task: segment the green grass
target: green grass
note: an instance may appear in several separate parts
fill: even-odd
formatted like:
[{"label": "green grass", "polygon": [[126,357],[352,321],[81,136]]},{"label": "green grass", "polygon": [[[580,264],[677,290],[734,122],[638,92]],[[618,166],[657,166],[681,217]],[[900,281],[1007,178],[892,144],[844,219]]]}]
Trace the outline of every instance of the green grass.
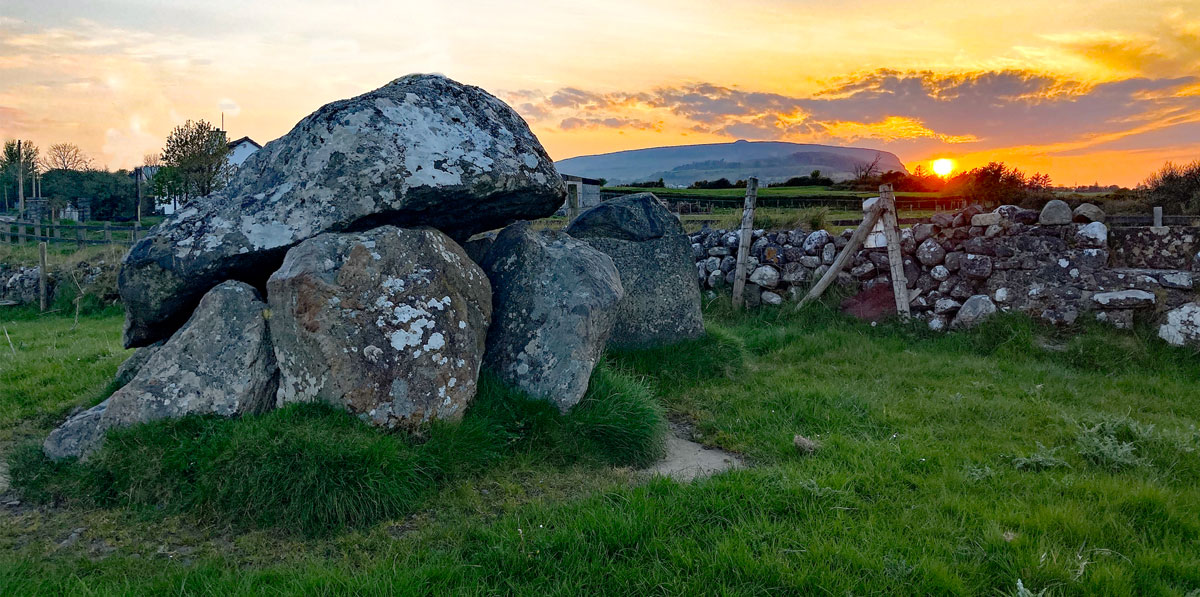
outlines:
[{"label": "green grass", "polygon": [[[235,422],[207,422],[226,439],[243,438],[240,450],[224,450],[231,494],[252,513],[264,502],[283,514],[256,513],[242,526],[214,506],[180,506],[186,499],[131,498],[147,488],[191,487],[162,481],[192,464],[163,471],[164,458],[197,454],[173,445],[135,447],[111,456],[129,483],[111,505],[67,501],[18,514],[0,514],[0,594],[528,594],[825,594],[1016,595],[1018,583],[1035,595],[1190,595],[1200,588],[1200,354],[1164,346],[1147,327],[1128,333],[1089,324],[1068,332],[1043,328],[1022,317],[999,317],[968,333],[936,335],[916,325],[857,323],[818,304],[797,314],[786,308],[737,313],[719,299],[706,306],[710,337],[671,348],[613,354],[593,385],[622,395],[652,397],[669,416],[689,421],[704,442],[740,452],[754,466],[695,483],[645,482],[608,462],[637,462],[647,435],[624,423],[645,416],[646,401],[567,418],[493,399],[502,394],[486,381],[479,401],[454,434],[435,426],[420,443],[375,433],[336,413],[289,410]],[[282,516],[300,507],[278,497],[242,495],[267,488],[334,495],[366,469],[381,471],[362,496],[420,472],[438,479],[416,500],[395,493],[398,506],[325,534],[308,535],[253,516]],[[48,413],[83,398],[60,390],[61,404],[48,399],[3,423],[46,429]],[[328,517],[326,496],[291,493],[293,502],[312,498],[307,510]],[[795,433],[820,441],[820,450],[803,455],[791,443]],[[404,455],[451,468],[383,464]],[[295,441],[285,467],[270,444]],[[66,389],[79,382],[50,376],[42,384]],[[57,546],[80,526],[87,528],[75,546]],[[386,502],[375,497],[355,507],[364,512]],[[611,427],[587,417],[604,415],[624,422]],[[510,443],[493,442],[498,429]]]},{"label": "green grass", "polygon": [[141,425],[111,433],[102,448],[85,464],[47,461],[36,442],[18,448],[11,466],[13,482],[27,498],[40,503],[68,503],[80,506],[152,508],[160,512],[192,514],[203,520],[244,529],[263,528],[319,536],[412,514],[434,496],[441,486],[487,469],[511,451],[533,452],[561,466],[584,461],[620,466],[646,466],[662,455],[665,418],[644,383],[603,365],[597,369],[584,400],[564,416],[548,401],[530,399],[485,376],[474,404],[460,423],[438,422],[416,435],[384,434],[348,414],[323,405],[298,405],[239,420],[196,416]]}]

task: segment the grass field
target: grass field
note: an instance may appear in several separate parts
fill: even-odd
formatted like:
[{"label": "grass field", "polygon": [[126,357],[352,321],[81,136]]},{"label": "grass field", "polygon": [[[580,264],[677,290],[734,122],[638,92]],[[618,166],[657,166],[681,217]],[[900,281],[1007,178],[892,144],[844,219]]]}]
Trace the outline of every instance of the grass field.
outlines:
[{"label": "grass field", "polygon": [[[21,504],[0,507],[0,595],[117,594],[524,595],[643,594],[1196,595],[1200,585],[1200,355],[1164,346],[1146,328],[1130,334],[1090,325],[1069,336],[1013,316],[996,319],[972,332],[938,336],[912,325],[859,323],[817,305],[797,314],[781,308],[736,315],[720,300],[706,306],[709,338],[669,349],[611,355],[594,379],[600,404],[639,404],[636,410],[609,409],[587,420],[549,417],[529,405],[504,409],[503,390],[488,394],[462,425],[438,426],[421,443],[379,434],[333,412],[286,411],[238,422],[198,420],[146,427],[116,438],[121,452],[87,467],[47,467],[24,453],[72,406],[99,401],[121,359],[119,313],[107,310],[81,319],[0,310],[14,348],[0,359],[0,451],[27,455],[12,466]],[[642,479],[632,467],[612,464],[652,453],[633,422],[653,419],[655,408],[691,425],[699,441],[743,454],[751,467],[691,484]],[[398,487],[419,488],[404,507],[314,533],[291,516],[302,511],[322,516],[370,510]],[[402,482],[446,454],[460,455],[463,468],[436,478]],[[347,487],[344,473],[374,464],[393,473]],[[792,444],[797,433],[821,443],[815,454],[800,453]],[[203,448],[223,456],[216,464],[190,461]],[[203,493],[219,477],[244,487]],[[66,489],[109,490],[104,502]],[[262,490],[277,494],[256,510],[255,496]],[[582,434],[608,428],[611,441]],[[286,493],[316,487],[325,494]]]}]

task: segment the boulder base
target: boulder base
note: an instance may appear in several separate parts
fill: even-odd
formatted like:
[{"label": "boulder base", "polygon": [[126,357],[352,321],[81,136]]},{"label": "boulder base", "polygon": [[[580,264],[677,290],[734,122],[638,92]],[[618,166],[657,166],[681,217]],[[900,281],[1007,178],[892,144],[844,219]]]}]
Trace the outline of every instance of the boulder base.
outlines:
[{"label": "boulder base", "polygon": [[410,429],[432,419],[460,418],[474,395],[491,313],[491,287],[482,270],[450,238],[433,229],[402,229],[386,226],[355,234],[323,234],[302,243],[289,251],[280,269],[267,281],[272,333],[281,374],[276,404],[320,401],[343,408],[376,426]]},{"label": "boulder base", "polygon": [[611,259],[585,243],[558,232],[539,233],[532,230],[526,221],[504,228],[494,243],[482,265],[492,285],[493,320],[488,332],[484,365],[504,381],[533,396],[548,398],[564,412],[581,400],[586,392],[592,371],[602,355],[617,315],[617,308],[624,295],[619,274]]},{"label": "boulder base", "polygon": [[[566,232],[608,255],[617,267],[625,293],[609,343],[622,348],[668,344],[704,335],[699,285],[695,283],[696,271],[692,258],[691,243],[677,218],[651,193],[641,193],[610,200],[584,212],[571,223]],[[625,223],[611,215],[615,213],[640,214]],[[655,222],[652,227],[644,222]]]},{"label": "boulder base", "polygon": [[109,429],[157,420],[200,414],[231,416],[261,412],[270,408],[277,381],[277,369],[268,331],[264,304],[256,290],[243,283],[230,281],[220,284],[207,293],[187,323],[165,343],[152,351],[129,382],[98,406],[74,416],[49,435],[43,447],[47,456],[54,459],[85,456],[98,448]]}]

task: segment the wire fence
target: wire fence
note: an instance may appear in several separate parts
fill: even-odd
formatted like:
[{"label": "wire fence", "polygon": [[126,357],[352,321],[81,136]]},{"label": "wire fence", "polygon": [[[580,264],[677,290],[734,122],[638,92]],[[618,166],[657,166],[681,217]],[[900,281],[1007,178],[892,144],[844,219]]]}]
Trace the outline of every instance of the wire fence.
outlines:
[{"label": "wire fence", "polygon": [[127,225],[105,222],[101,224],[66,224],[55,222],[50,223],[27,221],[0,221],[0,245],[11,245],[18,246],[42,242],[70,245],[80,248],[91,245],[122,245],[131,246],[146,234],[139,223]]}]

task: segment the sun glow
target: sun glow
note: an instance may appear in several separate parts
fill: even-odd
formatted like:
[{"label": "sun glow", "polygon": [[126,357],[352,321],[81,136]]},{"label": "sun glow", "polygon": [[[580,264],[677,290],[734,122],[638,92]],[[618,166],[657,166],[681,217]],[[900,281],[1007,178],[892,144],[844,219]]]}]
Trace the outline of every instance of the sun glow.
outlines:
[{"label": "sun glow", "polygon": [[951,159],[942,158],[932,161],[932,170],[939,176],[944,177],[949,175],[955,168],[955,162]]}]

